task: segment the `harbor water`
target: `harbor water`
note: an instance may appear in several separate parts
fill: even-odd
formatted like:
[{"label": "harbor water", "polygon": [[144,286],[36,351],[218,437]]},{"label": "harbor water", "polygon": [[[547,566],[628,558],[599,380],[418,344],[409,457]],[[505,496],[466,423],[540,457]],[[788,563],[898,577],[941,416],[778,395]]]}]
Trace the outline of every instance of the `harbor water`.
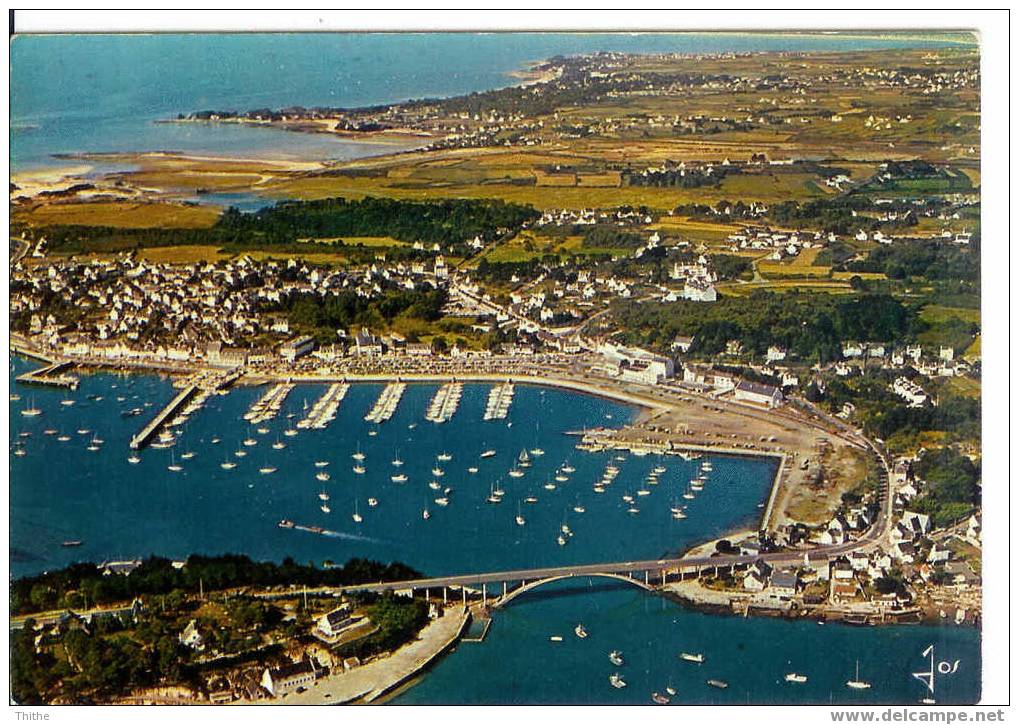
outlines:
[{"label": "harbor water", "polygon": [[[84,374],[77,391],[19,384],[13,378],[38,364],[12,357],[10,369],[11,482],[10,537],[12,576],[25,575],[81,561],[121,560],[156,555],[182,559],[191,553],[241,553],[262,560],[341,563],[352,557],[402,561],[429,575],[664,557],[736,529],[757,527],[776,467],[765,459],[716,456],[704,487],[692,501],[681,497],[704,461],[577,451],[574,430],[627,424],[638,412],[628,405],[558,389],[517,385],[506,419],[483,420],[491,384],[465,384],[459,406],[448,423],[436,424],[424,419],[438,384],[409,384],[392,418],[378,425],[363,421],[384,385],[352,384],[328,427],[287,436],[329,386],[297,385],[271,421],[252,425],[242,418],[267,387],[240,387],[213,397],[183,425],[172,449],[145,448],[131,465],[128,441],[175,393],[169,379],[153,375]],[[979,633],[971,628],[863,627],[700,614],[622,583],[580,578],[539,588],[497,613],[484,643],[464,643],[394,701],[398,703],[539,702],[643,703],[668,685],[677,691],[676,703],[766,703],[917,702],[921,685],[910,673],[921,669],[920,650],[933,642],[941,659],[960,660],[960,667],[938,692],[943,701],[971,702],[979,695]],[[873,689],[858,693],[845,689],[856,660]],[[602,494],[593,490],[609,465],[620,470]],[[680,650],[705,653],[702,667],[676,659]],[[800,686],[783,682],[784,673],[803,670],[809,679]],[[606,653],[623,650],[627,665],[613,669]],[[606,678],[618,668],[628,687],[613,689]],[[572,634],[579,621],[591,632],[583,641]],[[711,677],[730,683],[725,691],[704,684]],[[686,505],[686,519],[672,519],[671,508]],[[557,539],[564,524],[573,532],[562,546]],[[648,480],[655,467],[665,468],[656,485]],[[498,505],[487,501],[499,489],[506,491]],[[43,411],[33,418],[21,415],[30,406]],[[279,528],[281,518],[295,522],[295,528]],[[518,463],[525,450],[531,466]]]}]

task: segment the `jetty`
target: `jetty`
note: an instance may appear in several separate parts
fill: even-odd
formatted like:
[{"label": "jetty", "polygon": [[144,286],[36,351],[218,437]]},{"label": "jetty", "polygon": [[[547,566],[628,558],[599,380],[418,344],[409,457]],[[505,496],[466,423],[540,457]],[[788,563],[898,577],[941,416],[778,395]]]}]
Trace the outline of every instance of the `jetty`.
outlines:
[{"label": "jetty", "polygon": [[345,383],[335,383],[330,385],[324,394],[314,404],[305,417],[296,424],[298,429],[324,429],[336,417],[336,413],[350,386]]},{"label": "jetty", "polygon": [[138,432],[130,441],[130,447],[136,450],[145,446],[152,437],[166,422],[172,416],[176,414],[199,389],[198,384],[193,384],[184,388]]},{"label": "jetty", "polygon": [[398,382],[387,385],[371,410],[363,419],[368,422],[379,423],[387,421],[393,416],[406,389],[406,383]]},{"label": "jetty", "polygon": [[507,415],[514,396],[515,387],[513,383],[509,382],[491,387],[489,394],[484,415],[484,420],[490,420],[505,419]]},{"label": "jetty", "polygon": [[[137,450],[143,448],[160,429],[170,421],[170,425],[179,425],[186,421],[188,415],[198,410],[209,396],[228,387],[240,377],[242,371],[235,369],[227,371],[212,373],[204,371],[188,377],[174,383],[179,390],[172,400],[153,417],[130,441],[130,448]],[[168,436],[170,442],[173,436]]]},{"label": "jetty", "polygon": [[242,418],[251,423],[261,423],[275,418],[282,406],[286,398],[295,386],[291,383],[280,383],[273,386],[258,400],[248,410]]},{"label": "jetty", "polygon": [[441,386],[431,400],[426,413],[426,420],[436,423],[443,423],[449,421],[458,409],[464,387],[461,383],[453,382]]},{"label": "jetty", "polygon": [[73,363],[69,361],[62,361],[34,370],[24,373],[16,378],[18,383],[54,386],[59,387],[66,387],[72,390],[76,390],[80,380],[75,376],[63,373],[72,367]]}]

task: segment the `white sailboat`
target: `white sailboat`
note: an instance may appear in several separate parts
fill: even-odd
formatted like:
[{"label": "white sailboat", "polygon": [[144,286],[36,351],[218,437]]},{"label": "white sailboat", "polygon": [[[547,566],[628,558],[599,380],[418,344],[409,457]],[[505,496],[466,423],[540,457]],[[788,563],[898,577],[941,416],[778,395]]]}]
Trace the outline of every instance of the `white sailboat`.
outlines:
[{"label": "white sailboat", "polygon": [[173,452],[171,450],[171,464],[166,469],[172,472],[179,472],[183,470],[181,466],[175,463]]},{"label": "white sailboat", "polygon": [[859,662],[857,659],[856,664],[856,673],[854,679],[847,681],[846,686],[851,689],[863,690],[871,688],[871,684],[860,679],[859,672]]}]

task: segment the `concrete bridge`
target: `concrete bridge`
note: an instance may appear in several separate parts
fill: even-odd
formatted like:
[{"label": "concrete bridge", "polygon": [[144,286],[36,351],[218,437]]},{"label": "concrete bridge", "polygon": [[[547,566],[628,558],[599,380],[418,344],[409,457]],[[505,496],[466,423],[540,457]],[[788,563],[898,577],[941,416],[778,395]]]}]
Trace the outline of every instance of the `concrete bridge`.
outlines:
[{"label": "concrete bridge", "polygon": [[[444,602],[449,600],[449,589],[459,589],[461,597],[466,604],[469,589],[480,592],[482,604],[496,609],[507,604],[517,597],[546,584],[578,577],[593,577],[617,580],[648,591],[654,591],[659,586],[710,570],[715,571],[743,567],[763,558],[773,564],[802,564],[803,552],[782,552],[760,556],[735,556],[693,557],[553,567],[428,578],[424,579],[357,584],[329,590],[333,593],[365,592],[380,593],[390,591],[414,594],[420,592],[427,598],[440,593]],[[813,549],[810,559],[815,562],[828,557]],[[844,547],[829,547],[833,556]]]}]

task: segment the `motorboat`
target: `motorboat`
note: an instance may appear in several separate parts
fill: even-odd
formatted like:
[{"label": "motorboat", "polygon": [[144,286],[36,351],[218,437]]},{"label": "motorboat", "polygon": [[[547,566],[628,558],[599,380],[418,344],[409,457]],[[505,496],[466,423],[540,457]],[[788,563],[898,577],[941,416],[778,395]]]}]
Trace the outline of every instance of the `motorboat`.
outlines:
[{"label": "motorboat", "polygon": [[705,660],[705,656],[701,653],[693,653],[681,652],[679,656],[682,660],[693,663],[699,664],[703,664]]},{"label": "motorboat", "polygon": [[791,683],[803,683],[807,682],[807,676],[792,672],[794,673],[787,673],[784,677],[784,681]]},{"label": "motorboat", "polygon": [[612,686],[617,689],[621,689],[626,687],[626,683],[617,672],[609,676],[609,681]]},{"label": "motorboat", "polygon": [[578,623],[574,630],[576,636],[581,639],[587,638],[588,634],[582,623]]},{"label": "motorboat", "polygon": [[618,667],[623,666],[624,660],[621,652],[617,650],[613,650],[613,651],[609,653],[608,658],[612,664]]}]

